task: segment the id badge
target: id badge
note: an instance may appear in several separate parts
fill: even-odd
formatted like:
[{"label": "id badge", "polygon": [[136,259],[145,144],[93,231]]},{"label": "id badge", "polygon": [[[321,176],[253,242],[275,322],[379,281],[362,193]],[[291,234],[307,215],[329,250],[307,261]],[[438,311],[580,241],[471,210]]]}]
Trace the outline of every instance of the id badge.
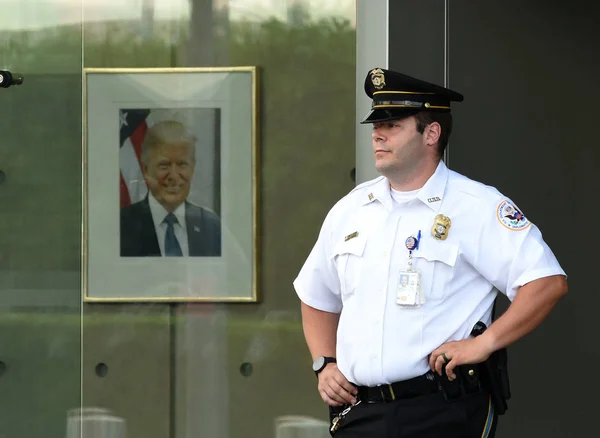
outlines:
[{"label": "id badge", "polygon": [[400,274],[396,302],[397,304],[403,306],[417,306],[422,303],[421,290],[420,272],[413,270],[400,271]]}]

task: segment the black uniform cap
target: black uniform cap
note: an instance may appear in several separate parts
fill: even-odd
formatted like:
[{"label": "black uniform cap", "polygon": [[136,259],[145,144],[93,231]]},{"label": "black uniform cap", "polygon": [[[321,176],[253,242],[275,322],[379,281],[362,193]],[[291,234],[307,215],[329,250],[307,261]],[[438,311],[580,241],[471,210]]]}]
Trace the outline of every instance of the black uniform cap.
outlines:
[{"label": "black uniform cap", "polygon": [[373,99],[371,110],[362,123],[371,123],[402,119],[421,111],[450,112],[450,101],[463,101],[462,95],[447,88],[417,79],[398,72],[376,68],[367,73],[364,86],[366,94]]}]

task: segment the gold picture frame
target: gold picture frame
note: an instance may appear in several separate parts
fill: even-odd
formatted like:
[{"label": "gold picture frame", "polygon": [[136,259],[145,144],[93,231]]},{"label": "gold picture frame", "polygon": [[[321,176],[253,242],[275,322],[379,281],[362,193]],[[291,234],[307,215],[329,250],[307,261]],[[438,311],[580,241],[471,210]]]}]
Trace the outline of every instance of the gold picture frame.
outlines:
[{"label": "gold picture frame", "polygon": [[[260,149],[259,144],[259,71],[255,65],[225,68],[203,68],[83,69],[82,287],[83,301],[88,302],[258,302],[259,274]],[[175,216],[174,221],[167,221],[166,216]]]}]

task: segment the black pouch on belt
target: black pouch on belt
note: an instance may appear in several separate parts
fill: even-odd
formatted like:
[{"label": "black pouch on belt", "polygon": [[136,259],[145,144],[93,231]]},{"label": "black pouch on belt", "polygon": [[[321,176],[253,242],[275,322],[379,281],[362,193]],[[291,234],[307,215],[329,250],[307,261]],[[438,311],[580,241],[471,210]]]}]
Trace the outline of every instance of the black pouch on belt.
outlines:
[{"label": "black pouch on belt", "polygon": [[455,368],[455,373],[459,378],[464,391],[466,395],[478,392],[481,388],[480,369],[478,365],[463,365]]},{"label": "black pouch on belt", "polygon": [[446,363],[442,367],[442,374],[441,376],[436,373],[434,373],[440,387],[442,393],[444,397],[447,401],[451,401],[460,398],[462,394],[461,385],[459,378],[453,380],[449,380],[446,373]]},{"label": "black pouch on belt", "polygon": [[[502,415],[507,411],[508,407],[507,401],[511,397],[507,366],[507,352],[506,347],[492,353],[486,361],[481,364],[482,370],[482,380],[483,386],[487,388],[491,395],[497,414]],[[474,327],[471,334],[474,336],[478,336],[484,333],[487,328],[485,324],[480,321]]]}]

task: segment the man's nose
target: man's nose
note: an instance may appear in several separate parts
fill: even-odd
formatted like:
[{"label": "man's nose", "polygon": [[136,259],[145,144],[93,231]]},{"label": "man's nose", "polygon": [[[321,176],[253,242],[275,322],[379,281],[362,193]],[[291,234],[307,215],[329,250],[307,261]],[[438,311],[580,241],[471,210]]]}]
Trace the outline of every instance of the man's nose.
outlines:
[{"label": "man's nose", "polygon": [[372,133],[372,137],[374,141],[380,141],[384,139],[384,136],[383,136],[378,128],[374,128],[373,132]]},{"label": "man's nose", "polygon": [[175,164],[173,164],[168,167],[168,174],[167,176],[174,179],[179,177],[178,166]]}]

